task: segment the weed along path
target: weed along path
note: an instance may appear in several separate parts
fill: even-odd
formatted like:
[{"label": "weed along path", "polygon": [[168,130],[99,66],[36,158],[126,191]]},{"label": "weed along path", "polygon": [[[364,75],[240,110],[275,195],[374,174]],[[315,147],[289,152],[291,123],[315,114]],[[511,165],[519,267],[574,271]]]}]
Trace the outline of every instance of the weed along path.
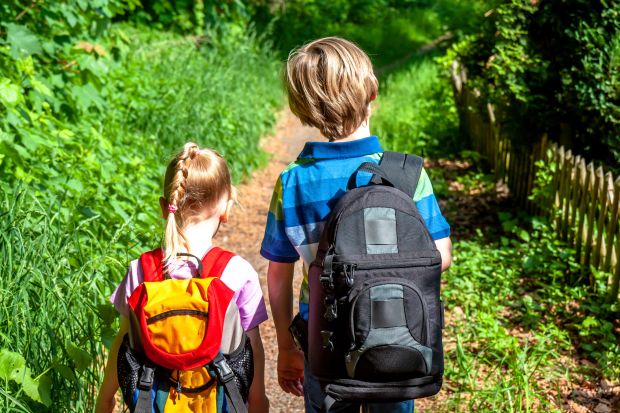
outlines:
[{"label": "weed along path", "polygon": [[[296,158],[306,141],[321,139],[319,132],[315,129],[303,126],[290,111],[284,110],[279,115],[279,121],[274,135],[264,139],[261,146],[269,155],[268,165],[264,168],[254,172],[251,178],[238,187],[239,206],[234,209],[228,224],[223,226],[218,237],[218,242],[224,247],[234,251],[248,260],[259,274],[265,298],[268,304],[267,283],[267,261],[259,255],[259,251],[264,231],[267,214],[274,185],[279,174],[286,166]],[[277,354],[276,332],[271,318],[260,327],[265,349],[266,363],[266,385],[271,404],[271,412],[303,412],[303,399],[284,393],[278,385],[276,368]],[[301,280],[301,267],[297,265],[294,291],[299,291]],[[293,307],[297,309],[297,301]]]}]

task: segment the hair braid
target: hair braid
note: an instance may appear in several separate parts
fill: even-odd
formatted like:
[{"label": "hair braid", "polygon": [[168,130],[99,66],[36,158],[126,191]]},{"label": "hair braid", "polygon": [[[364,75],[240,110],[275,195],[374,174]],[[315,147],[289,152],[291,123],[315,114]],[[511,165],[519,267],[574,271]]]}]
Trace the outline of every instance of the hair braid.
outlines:
[{"label": "hair braid", "polygon": [[[184,209],[185,198],[190,165],[200,150],[198,145],[190,142],[185,145],[174,161],[174,173],[169,186],[168,204],[175,207],[179,210]],[[168,213],[167,222],[165,232],[165,268],[168,272],[175,263],[177,254],[182,248],[189,250],[188,242],[183,230],[183,215],[180,213]]]}]

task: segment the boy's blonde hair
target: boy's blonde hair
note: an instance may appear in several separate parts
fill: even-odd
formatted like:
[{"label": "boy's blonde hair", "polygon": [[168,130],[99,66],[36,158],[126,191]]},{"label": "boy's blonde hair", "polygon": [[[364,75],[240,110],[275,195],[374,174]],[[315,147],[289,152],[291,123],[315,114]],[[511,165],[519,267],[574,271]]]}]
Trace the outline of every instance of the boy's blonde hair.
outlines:
[{"label": "boy's blonde hair", "polygon": [[212,149],[200,149],[198,145],[190,142],[185,144],[183,149],[172,159],[167,168],[164,181],[164,196],[168,203],[169,211],[165,232],[165,251],[166,269],[171,269],[176,262],[177,253],[184,249],[189,253],[189,245],[183,229],[189,224],[207,218],[212,215],[222,199],[231,200],[236,200],[236,191],[232,184],[231,177],[227,164],[223,157]]},{"label": "boy's blonde hair", "polygon": [[303,123],[318,128],[322,134],[330,140],[335,140],[349,135],[363,123],[368,116],[368,105],[377,96],[378,84],[369,57],[354,43],[338,37],[328,37],[313,41],[290,53],[285,70],[285,83],[291,110]]}]

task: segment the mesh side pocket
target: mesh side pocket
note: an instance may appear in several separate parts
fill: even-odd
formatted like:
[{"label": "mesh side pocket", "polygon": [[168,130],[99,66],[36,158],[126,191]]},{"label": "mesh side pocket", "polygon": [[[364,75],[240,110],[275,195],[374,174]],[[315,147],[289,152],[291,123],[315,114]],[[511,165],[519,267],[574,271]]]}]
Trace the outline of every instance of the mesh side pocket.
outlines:
[{"label": "mesh side pocket", "polygon": [[125,403],[129,406],[133,406],[133,394],[136,389],[142,363],[138,359],[138,358],[129,345],[128,335],[125,335],[122,343],[119,349],[117,360],[117,373],[119,385],[122,392]]},{"label": "mesh side pocket", "polygon": [[249,338],[244,334],[241,342],[238,348],[228,355],[225,355],[227,361],[235,376],[235,381],[244,402],[247,402],[249,391],[252,381],[254,372],[253,353]]}]

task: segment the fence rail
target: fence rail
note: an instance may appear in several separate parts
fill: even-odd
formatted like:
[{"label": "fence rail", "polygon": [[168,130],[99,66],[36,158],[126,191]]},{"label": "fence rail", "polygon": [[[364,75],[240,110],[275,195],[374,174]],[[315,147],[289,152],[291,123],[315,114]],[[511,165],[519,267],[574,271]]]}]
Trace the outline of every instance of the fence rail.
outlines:
[{"label": "fence rail", "polygon": [[[620,280],[620,227],[619,223],[620,177],[615,179],[610,172],[605,172],[601,166],[596,166],[570,150],[549,141],[545,136],[537,143],[528,148],[521,145],[516,145],[503,133],[496,119],[496,108],[491,104],[484,104],[478,91],[467,87],[466,72],[455,63],[452,68],[453,87],[462,131],[469,136],[476,150],[487,159],[495,174],[496,180],[506,182],[519,206],[532,213],[550,218],[560,238],[575,248],[578,261],[586,269],[593,268],[610,274],[608,282],[608,301],[617,300]],[[538,160],[556,165],[551,185],[551,193],[536,203],[530,200],[536,175]]]}]

